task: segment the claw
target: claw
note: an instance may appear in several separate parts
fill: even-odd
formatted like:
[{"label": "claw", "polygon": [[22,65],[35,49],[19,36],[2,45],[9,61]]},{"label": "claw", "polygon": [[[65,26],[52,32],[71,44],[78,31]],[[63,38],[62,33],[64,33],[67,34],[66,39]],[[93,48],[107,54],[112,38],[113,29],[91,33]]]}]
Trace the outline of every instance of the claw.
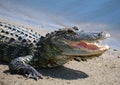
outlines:
[{"label": "claw", "polygon": [[43,79],[43,77],[39,72],[39,77],[38,75],[39,79]]},{"label": "claw", "polygon": [[36,72],[38,71],[33,68],[32,67],[30,71],[29,69],[28,75],[27,73],[26,76],[27,78],[31,78],[36,80],[41,79],[43,79],[42,73],[41,75],[39,72]]},{"label": "claw", "polygon": [[39,73],[37,74],[33,73],[29,73],[31,74],[26,74],[27,79],[31,78],[37,80],[39,79],[43,79],[43,76]]}]

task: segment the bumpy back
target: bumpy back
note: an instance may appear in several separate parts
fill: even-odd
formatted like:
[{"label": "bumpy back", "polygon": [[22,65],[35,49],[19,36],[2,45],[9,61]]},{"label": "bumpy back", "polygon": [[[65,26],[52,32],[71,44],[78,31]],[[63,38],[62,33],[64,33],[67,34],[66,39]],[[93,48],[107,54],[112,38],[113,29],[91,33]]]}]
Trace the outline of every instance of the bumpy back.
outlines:
[{"label": "bumpy back", "polygon": [[21,43],[24,42],[31,43],[35,44],[40,38],[40,35],[35,32],[32,31],[32,30],[24,28],[25,27],[21,27],[17,26],[19,27],[13,25],[1,22],[0,23],[0,41],[5,42],[12,42],[12,41]]}]

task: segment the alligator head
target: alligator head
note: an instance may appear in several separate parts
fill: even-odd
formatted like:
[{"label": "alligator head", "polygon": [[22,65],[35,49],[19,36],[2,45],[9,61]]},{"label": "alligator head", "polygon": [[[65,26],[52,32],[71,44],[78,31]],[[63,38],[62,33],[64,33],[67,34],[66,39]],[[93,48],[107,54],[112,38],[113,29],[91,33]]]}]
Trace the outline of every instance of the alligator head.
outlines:
[{"label": "alligator head", "polygon": [[41,38],[42,45],[44,49],[41,49],[47,51],[47,54],[50,55],[49,53],[52,52],[50,53],[56,54],[57,51],[59,53],[66,56],[87,57],[97,56],[102,54],[109,49],[109,46],[107,45],[101,45],[100,42],[105,39],[110,37],[110,34],[103,32],[93,33],[95,32],[90,32],[78,31],[80,30],[76,27],[74,27],[70,28],[61,29],[58,31],[52,32],[51,34],[47,34],[46,37],[43,38],[43,42]]}]

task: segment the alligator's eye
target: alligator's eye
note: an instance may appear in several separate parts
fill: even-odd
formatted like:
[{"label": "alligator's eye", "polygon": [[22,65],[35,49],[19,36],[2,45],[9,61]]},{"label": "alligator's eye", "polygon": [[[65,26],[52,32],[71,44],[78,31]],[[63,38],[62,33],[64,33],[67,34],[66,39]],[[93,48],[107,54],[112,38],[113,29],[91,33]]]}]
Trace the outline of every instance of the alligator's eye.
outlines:
[{"label": "alligator's eye", "polygon": [[101,36],[101,33],[99,33],[98,36]]},{"label": "alligator's eye", "polygon": [[71,29],[68,29],[67,32],[69,33],[76,34],[75,30]]},{"label": "alligator's eye", "polygon": [[104,33],[102,32],[101,32],[97,35],[100,36]]}]

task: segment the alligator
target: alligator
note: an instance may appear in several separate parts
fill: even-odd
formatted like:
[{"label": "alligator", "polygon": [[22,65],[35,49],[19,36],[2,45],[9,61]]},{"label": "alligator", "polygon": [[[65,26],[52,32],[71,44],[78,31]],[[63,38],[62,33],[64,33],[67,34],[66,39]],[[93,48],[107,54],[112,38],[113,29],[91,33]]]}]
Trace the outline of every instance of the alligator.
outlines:
[{"label": "alligator", "polygon": [[0,61],[3,61],[9,63],[9,68],[11,73],[22,74],[28,78],[32,78],[37,80],[43,78],[42,74],[41,74],[35,69],[38,68],[49,68],[61,66],[69,61],[73,60],[77,60],[77,58],[82,59],[87,59],[97,57],[99,56],[109,49],[109,46],[100,44],[101,41],[105,39],[110,37],[110,34],[105,32],[88,32],[82,31],[77,27],[76,26],[67,28],[63,28],[53,32],[49,33],[44,36],[42,36],[39,34],[29,29],[27,29],[21,26],[18,26],[10,24],[4,22],[0,22]]}]

